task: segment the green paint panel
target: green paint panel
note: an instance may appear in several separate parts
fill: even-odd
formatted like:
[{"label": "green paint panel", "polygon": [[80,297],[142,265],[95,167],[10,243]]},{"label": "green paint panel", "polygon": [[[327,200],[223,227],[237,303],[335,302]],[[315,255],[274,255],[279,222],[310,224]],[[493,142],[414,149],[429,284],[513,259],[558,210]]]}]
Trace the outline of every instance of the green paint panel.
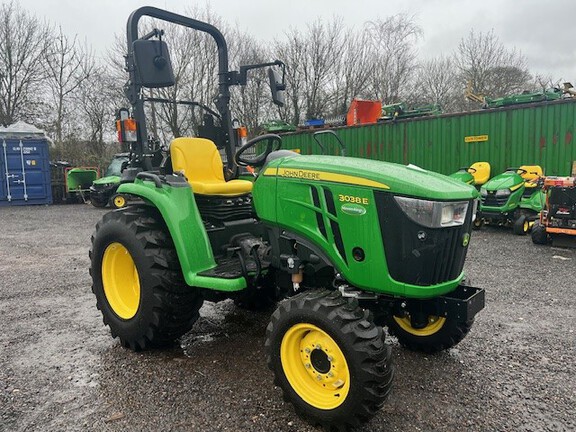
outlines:
[{"label": "green paint panel", "polygon": [[[426,169],[444,174],[451,174],[459,168],[480,161],[488,161],[491,165],[493,176],[503,172],[507,167],[525,165],[541,165],[546,175],[567,176],[571,171],[572,161],[576,161],[576,143],[574,137],[576,118],[576,100],[567,99],[555,101],[513,106],[456,114],[392,121],[371,125],[334,128],[346,145],[349,156],[380,160],[404,164],[414,164]],[[312,131],[283,134],[283,148],[288,149],[301,149],[302,154],[320,154],[320,149],[312,138]],[[326,140],[327,154],[338,155],[336,142]],[[488,135],[488,141],[465,142],[465,137],[474,137]]]},{"label": "green paint panel", "polygon": [[151,203],[159,210],[167,225],[174,243],[186,282],[190,286],[226,291],[237,291],[246,288],[246,282],[244,278],[226,279],[207,277],[197,274],[203,271],[210,269],[216,266],[213,255],[212,248],[203,224],[190,187],[172,187],[164,184],[162,188],[156,188],[152,182],[136,179],[134,183],[121,184],[117,192],[136,195]]}]

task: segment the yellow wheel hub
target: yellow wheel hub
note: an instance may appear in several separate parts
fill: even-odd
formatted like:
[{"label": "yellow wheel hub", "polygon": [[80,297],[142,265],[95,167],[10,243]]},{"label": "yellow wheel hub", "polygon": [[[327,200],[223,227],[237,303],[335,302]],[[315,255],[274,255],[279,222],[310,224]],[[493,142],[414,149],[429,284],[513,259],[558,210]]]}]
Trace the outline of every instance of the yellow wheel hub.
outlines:
[{"label": "yellow wheel hub", "polygon": [[345,401],[350,389],[350,372],[344,355],[336,342],[324,331],[313,324],[301,323],[293,326],[285,334],[282,340],[280,350],[281,362],[286,378],[296,393],[307,403],[318,409],[328,410],[336,408]]},{"label": "yellow wheel hub", "polygon": [[116,197],[115,195],[113,202],[115,207],[120,208],[124,207],[126,204],[126,199],[121,195],[117,195]]},{"label": "yellow wheel hub", "polygon": [[129,252],[122,244],[116,242],[110,244],[106,249],[103,256],[102,267],[102,279],[104,291],[108,303],[114,312],[122,319],[130,319],[134,317],[138,311],[140,300],[140,286],[138,272],[132,257]]},{"label": "yellow wheel hub", "polygon": [[430,336],[440,331],[446,322],[446,318],[442,317],[434,316],[428,316],[428,324],[424,327],[419,329],[412,327],[410,316],[407,314],[403,317],[395,316],[393,317],[395,321],[399,326],[403,330],[413,335],[418,336]]}]

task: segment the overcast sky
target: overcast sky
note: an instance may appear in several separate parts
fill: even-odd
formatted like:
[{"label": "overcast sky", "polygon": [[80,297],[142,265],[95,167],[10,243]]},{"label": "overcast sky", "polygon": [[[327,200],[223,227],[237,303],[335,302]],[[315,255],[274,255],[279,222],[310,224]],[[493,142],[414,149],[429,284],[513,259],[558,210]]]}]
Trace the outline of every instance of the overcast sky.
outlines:
[{"label": "overcast sky", "polygon": [[182,14],[187,6],[209,3],[212,10],[232,25],[238,25],[248,33],[263,41],[282,37],[284,32],[292,27],[302,27],[318,18],[331,19],[333,15],[342,16],[347,25],[361,27],[364,22],[379,17],[385,17],[402,12],[415,16],[415,22],[423,29],[423,38],[418,47],[421,59],[451,53],[461,39],[472,29],[486,32],[492,29],[506,47],[519,49],[527,58],[530,72],[549,76],[555,80],[571,81],[576,85],[576,50],[574,24],[572,20],[576,17],[576,0],[402,0],[398,1],[370,0],[242,0],[202,0],[195,2],[183,0],[16,0],[25,9],[62,27],[66,34],[77,35],[91,44],[97,53],[103,52],[112,42],[114,33],[124,35],[127,16],[136,8],[146,5],[155,6]]}]

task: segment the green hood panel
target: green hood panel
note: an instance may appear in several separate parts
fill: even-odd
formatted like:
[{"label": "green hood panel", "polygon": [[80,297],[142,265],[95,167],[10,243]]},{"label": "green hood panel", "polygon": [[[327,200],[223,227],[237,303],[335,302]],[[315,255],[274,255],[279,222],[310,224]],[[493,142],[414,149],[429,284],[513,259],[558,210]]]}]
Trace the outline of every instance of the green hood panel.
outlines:
[{"label": "green hood panel", "polygon": [[520,175],[515,172],[508,171],[510,172],[505,172],[496,176],[490,180],[483,186],[486,190],[493,191],[513,188],[524,183],[524,181]]},{"label": "green hood panel", "polygon": [[119,183],[120,181],[120,177],[118,176],[107,176],[93,181],[93,184],[101,185],[114,184]]},{"label": "green hood panel", "polygon": [[[300,178],[305,181],[314,180],[324,180],[356,186],[388,190],[392,193],[402,195],[418,197],[433,200],[466,200],[475,198],[479,195],[475,188],[449,177],[413,166],[409,166],[373,160],[346,157],[324,156],[301,156],[274,160],[267,165],[263,173],[266,176],[275,174],[281,177]],[[341,177],[326,176],[322,174],[334,174]]]}]

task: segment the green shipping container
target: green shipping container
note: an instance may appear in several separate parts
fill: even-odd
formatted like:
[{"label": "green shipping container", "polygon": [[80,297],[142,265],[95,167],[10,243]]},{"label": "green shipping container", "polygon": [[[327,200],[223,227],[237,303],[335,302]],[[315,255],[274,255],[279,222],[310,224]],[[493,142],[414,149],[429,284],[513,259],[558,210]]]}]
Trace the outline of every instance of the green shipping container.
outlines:
[{"label": "green shipping container", "polygon": [[[572,164],[576,159],[576,143],[574,136],[576,117],[576,99],[565,99],[554,101],[430,117],[392,121],[370,125],[333,128],[347,146],[347,156],[369,158],[405,164],[414,164],[426,169],[446,174],[454,173],[459,167],[467,166],[478,161],[488,161],[492,168],[492,176],[504,171],[507,167],[525,165],[541,165],[546,175],[565,176],[571,174]],[[283,134],[283,149],[299,149],[302,154],[317,154],[321,151],[312,138],[312,130]],[[332,136],[333,141],[326,145],[328,154],[339,154],[337,144]],[[329,143],[330,136],[323,136],[323,142]]]}]

